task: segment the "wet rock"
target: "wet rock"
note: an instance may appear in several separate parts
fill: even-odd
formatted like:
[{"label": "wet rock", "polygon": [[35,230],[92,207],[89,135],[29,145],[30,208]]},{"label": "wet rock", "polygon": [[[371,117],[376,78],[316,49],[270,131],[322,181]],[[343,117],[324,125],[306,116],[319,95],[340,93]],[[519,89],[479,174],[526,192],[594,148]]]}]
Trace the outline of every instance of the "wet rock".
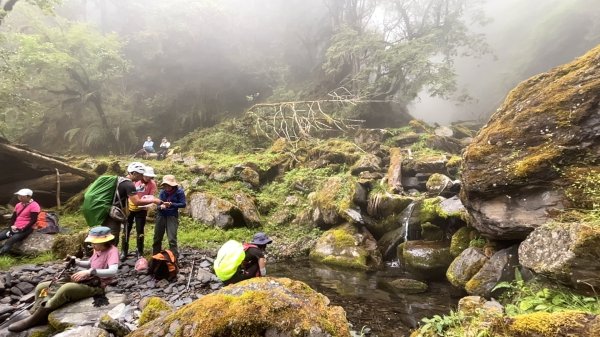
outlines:
[{"label": "wet rock", "polygon": [[427,181],[426,186],[428,192],[433,195],[440,195],[445,192],[449,191],[453,185],[453,181],[448,177],[442,174],[435,173],[431,175]]},{"label": "wet rock", "polygon": [[598,270],[600,270],[600,229],[597,225],[582,223],[568,223],[547,225],[537,228],[519,245],[519,261],[522,265],[561,283],[567,284],[572,287],[591,291],[600,288],[600,278],[598,278]]},{"label": "wet rock", "polygon": [[368,231],[359,232],[355,227],[349,224],[345,224],[325,232],[317,241],[314,248],[310,252],[311,259],[327,264],[363,269],[375,269],[380,267],[382,262],[381,254],[377,249],[376,241]]},{"label": "wet rock", "polygon": [[500,282],[514,280],[515,267],[519,266],[518,255],[518,247],[517,245],[496,252],[465,285],[465,290],[471,295],[483,296],[489,298],[492,294],[492,289]]},{"label": "wet rock", "polygon": [[412,198],[395,194],[383,192],[375,192],[369,194],[367,210],[367,214],[377,219],[383,219],[396,214],[400,214],[413,200]]},{"label": "wet rock", "polygon": [[95,327],[87,326],[80,326],[62,332],[58,334],[54,335],[54,337],[109,337],[110,333],[103,329]]},{"label": "wet rock", "polygon": [[[304,283],[283,278],[274,278],[266,277],[253,279],[238,283],[206,296],[164,318],[160,318],[144,326],[132,333],[131,337],[156,337],[170,334],[214,336],[229,336],[233,337],[253,335],[260,335],[269,330],[269,335],[287,337],[300,335],[305,336],[346,336],[350,335],[343,308],[330,306],[327,298],[315,292]],[[259,310],[262,315],[238,315],[239,312],[255,312]]]},{"label": "wet rock", "polygon": [[411,294],[422,293],[427,291],[428,287],[426,283],[417,280],[411,279],[396,279],[389,283],[393,288],[395,290],[401,293],[407,294]]},{"label": "wet rock", "polygon": [[449,252],[449,242],[441,241],[426,241],[417,240],[405,242],[402,256],[405,264],[408,269],[415,272],[428,279],[434,279],[442,277],[445,273],[448,267],[452,263],[452,258]]},{"label": "wet rock", "polygon": [[479,235],[474,228],[465,226],[459,229],[452,235],[450,248],[450,252],[453,256],[457,256],[463,252],[463,251],[469,247],[471,240],[475,239]]},{"label": "wet rock", "polygon": [[446,272],[446,276],[449,282],[456,287],[463,288],[466,284],[482,267],[488,259],[484,254],[482,249],[478,248],[467,248],[456,258],[451,263]]},{"label": "wet rock", "polygon": [[106,314],[101,317],[99,322],[98,327],[110,332],[119,337],[123,337],[130,333],[131,331],[127,325],[125,325],[125,316],[128,314],[126,313],[132,309],[123,303],[121,303]]},{"label": "wet rock", "polygon": [[68,304],[50,313],[48,318],[50,324],[56,329],[60,331],[70,327],[84,325],[92,325],[96,323],[104,313],[106,313],[118,305],[125,302],[127,297],[125,295],[113,293],[107,293],[106,295],[109,300],[109,305],[98,308],[93,306],[93,299],[91,298],[84,299],[77,302]]}]

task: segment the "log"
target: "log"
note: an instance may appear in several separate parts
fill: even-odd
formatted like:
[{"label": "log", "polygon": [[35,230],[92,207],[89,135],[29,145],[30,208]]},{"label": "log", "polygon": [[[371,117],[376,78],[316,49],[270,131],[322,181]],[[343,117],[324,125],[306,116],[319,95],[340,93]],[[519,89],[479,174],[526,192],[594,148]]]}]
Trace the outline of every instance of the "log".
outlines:
[{"label": "log", "polygon": [[[50,193],[55,196],[56,192],[56,175],[47,175],[39,178],[17,181],[1,185],[0,186],[0,191],[16,191],[21,188],[31,188],[34,192],[34,199],[36,198],[36,194],[43,193],[45,194]],[[61,197],[75,194],[87,187],[88,184],[86,179],[82,177],[68,173],[62,175],[60,184],[62,192],[60,195]],[[12,192],[11,194],[0,194],[0,204],[5,204],[9,202],[12,196]]]},{"label": "log", "polygon": [[16,157],[20,160],[27,161],[52,170],[59,169],[63,171],[77,175],[86,178],[86,180],[91,181],[96,178],[95,174],[89,172],[72,166],[53,158],[48,157],[28,150],[17,147],[7,143],[0,143],[0,152]]}]

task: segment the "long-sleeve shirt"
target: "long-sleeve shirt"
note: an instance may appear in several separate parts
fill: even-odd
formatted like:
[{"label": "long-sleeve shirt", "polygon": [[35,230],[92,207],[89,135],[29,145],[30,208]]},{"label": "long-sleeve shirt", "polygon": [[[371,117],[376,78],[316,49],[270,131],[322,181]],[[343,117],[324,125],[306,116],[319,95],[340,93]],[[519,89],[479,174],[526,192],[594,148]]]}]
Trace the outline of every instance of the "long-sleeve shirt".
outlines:
[{"label": "long-sleeve shirt", "polygon": [[159,206],[158,210],[159,216],[173,216],[178,217],[178,208],[186,208],[186,199],[184,190],[181,187],[177,186],[175,191],[167,192],[165,189],[161,190],[159,197],[163,202],[171,202],[170,206],[164,209]]}]

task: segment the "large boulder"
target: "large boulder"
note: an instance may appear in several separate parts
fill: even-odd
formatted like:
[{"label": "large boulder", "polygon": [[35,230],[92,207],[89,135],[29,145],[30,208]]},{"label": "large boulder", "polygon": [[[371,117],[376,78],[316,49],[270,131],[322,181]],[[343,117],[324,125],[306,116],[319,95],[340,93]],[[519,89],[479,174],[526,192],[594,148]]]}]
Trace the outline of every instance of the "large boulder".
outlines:
[{"label": "large boulder", "polygon": [[577,288],[591,290],[600,288],[600,278],[598,274],[600,267],[600,226],[581,223],[573,224],[555,224],[542,226],[533,231],[519,247],[519,261],[522,265],[550,278]]},{"label": "large boulder", "polygon": [[547,222],[556,209],[585,206],[570,198],[568,191],[576,182],[584,180],[589,171],[598,173],[598,163],[600,159],[600,138],[598,134],[600,127],[600,45],[579,59],[545,73],[533,77],[522,83],[510,92],[505,101],[465,150],[462,171],[463,185],[461,199],[475,220],[473,224],[482,234],[495,239],[524,239],[535,228]]},{"label": "large boulder", "polygon": [[93,325],[98,322],[103,315],[115,307],[127,301],[127,295],[108,292],[106,295],[110,303],[106,306],[98,307],[93,306],[93,298],[88,298],[72,303],[66,305],[50,313],[48,317],[49,324],[57,330],[61,331],[71,327],[86,325]]},{"label": "large boulder", "polygon": [[246,225],[242,213],[238,207],[229,201],[207,194],[207,193],[198,192],[193,194],[189,197],[188,206],[188,211],[191,217],[206,224],[214,226],[223,229],[228,229],[238,227],[242,227]]},{"label": "large boulder", "polygon": [[519,265],[518,258],[517,246],[511,246],[511,247],[498,251],[488,260],[484,264],[477,272],[465,285],[465,290],[472,295],[482,296],[488,298],[491,296],[494,288],[499,282],[511,281],[514,279],[515,269]]},{"label": "large boulder", "polygon": [[41,233],[38,231],[33,231],[26,239],[19,244],[16,244],[12,249],[13,252],[17,254],[30,256],[34,256],[49,252],[51,252],[54,244],[56,240],[56,235],[47,234]]},{"label": "large boulder", "polygon": [[143,326],[128,336],[133,337],[196,336],[214,337],[221,336],[239,337],[244,336],[269,336],[290,337],[295,336],[318,337],[332,336],[347,337],[350,333],[344,310],[337,306],[330,306],[328,298],[314,291],[303,282],[282,278],[255,278],[232,285],[205,296],[164,317],[158,319]]},{"label": "large boulder", "polygon": [[345,224],[326,231],[319,239],[310,253],[311,259],[327,264],[360,269],[376,269],[380,267],[382,263],[382,259],[381,254],[377,248],[377,244],[375,240],[369,232],[365,230],[359,232],[356,227],[349,224]]},{"label": "large boulder", "polygon": [[456,287],[462,288],[480,269],[484,265],[487,260],[487,258],[481,249],[472,247],[465,250],[456,258],[452,262],[446,272],[446,276],[449,282]]},{"label": "large boulder", "polygon": [[453,260],[449,250],[449,242],[443,241],[428,241],[417,240],[405,242],[402,256],[405,264],[408,269],[419,274],[425,278],[430,279],[434,279],[442,277]]},{"label": "large boulder", "polygon": [[309,197],[313,210],[313,219],[314,225],[323,229],[328,229],[345,221],[356,221],[348,214],[347,210],[354,209],[355,205],[362,203],[366,200],[366,190],[351,176],[336,176],[326,179],[316,193],[312,193]]}]

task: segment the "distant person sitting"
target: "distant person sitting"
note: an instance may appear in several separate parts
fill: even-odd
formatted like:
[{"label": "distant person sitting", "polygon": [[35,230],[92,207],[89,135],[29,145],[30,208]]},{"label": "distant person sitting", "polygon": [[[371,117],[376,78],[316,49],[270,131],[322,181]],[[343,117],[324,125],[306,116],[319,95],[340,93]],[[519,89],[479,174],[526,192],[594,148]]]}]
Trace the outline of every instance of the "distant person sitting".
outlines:
[{"label": "distant person sitting", "polygon": [[159,149],[157,152],[157,159],[160,160],[166,158],[166,156],[168,152],[170,147],[170,142],[166,139],[168,138],[163,138],[159,147]]},{"label": "distant person sitting", "polygon": [[145,158],[151,153],[155,153],[154,144],[151,137],[149,136],[148,136],[143,144],[142,149],[141,149],[135,153],[133,157],[135,158],[140,157]]},{"label": "distant person sitting", "polygon": [[0,250],[0,254],[4,254],[10,251],[13,245],[26,239],[33,231],[33,227],[36,222],[41,209],[39,204],[32,199],[33,190],[25,188],[15,192],[19,201],[15,207],[11,219],[11,226],[7,229],[0,231],[0,240],[6,240],[6,241]]}]

